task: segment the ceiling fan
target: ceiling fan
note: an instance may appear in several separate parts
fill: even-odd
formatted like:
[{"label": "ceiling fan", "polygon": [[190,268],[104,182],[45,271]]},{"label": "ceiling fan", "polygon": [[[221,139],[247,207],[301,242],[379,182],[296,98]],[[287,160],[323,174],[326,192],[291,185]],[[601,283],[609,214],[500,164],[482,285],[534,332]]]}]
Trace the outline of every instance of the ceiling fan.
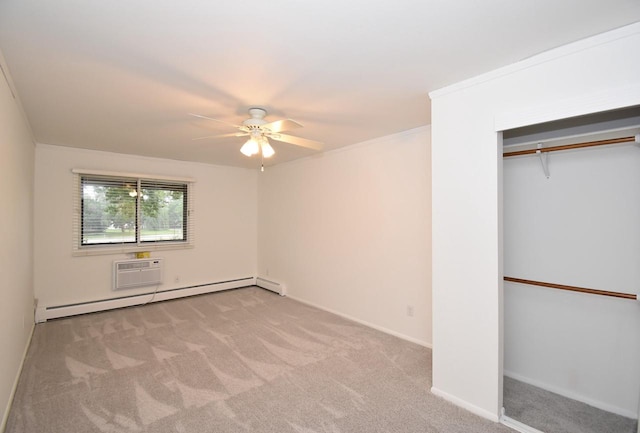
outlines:
[{"label": "ceiling fan", "polygon": [[259,153],[264,158],[268,158],[274,155],[275,151],[271,146],[268,139],[284,142],[318,151],[322,149],[323,143],[316,141],[303,138],[280,133],[280,132],[302,127],[300,123],[290,119],[279,120],[271,122],[267,122],[264,118],[268,113],[265,109],[255,107],[248,110],[250,117],[238,125],[233,124],[223,121],[198,114],[188,113],[192,116],[225,124],[238,129],[239,132],[195,138],[194,140],[199,140],[211,138],[234,137],[248,136],[249,138],[240,150],[245,155],[249,157]]}]

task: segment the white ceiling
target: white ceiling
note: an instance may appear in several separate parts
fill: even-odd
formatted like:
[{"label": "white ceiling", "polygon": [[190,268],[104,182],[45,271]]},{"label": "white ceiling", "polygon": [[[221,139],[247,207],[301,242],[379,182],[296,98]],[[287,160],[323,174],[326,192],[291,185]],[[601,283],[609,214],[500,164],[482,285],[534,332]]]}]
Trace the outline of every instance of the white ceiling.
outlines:
[{"label": "white ceiling", "polygon": [[[245,167],[259,167],[259,160],[239,154],[243,138],[191,141],[195,137],[233,131],[225,126],[187,116],[189,111],[240,124],[251,105],[268,109],[267,121],[291,117],[306,126],[290,134],[325,142],[327,150],[430,124],[430,91],[574,41],[640,20],[640,0],[380,0],[270,1],[140,0],[89,1],[85,0],[0,0],[0,45],[37,142],[42,143]],[[311,155],[313,151],[277,142],[271,164]]]}]

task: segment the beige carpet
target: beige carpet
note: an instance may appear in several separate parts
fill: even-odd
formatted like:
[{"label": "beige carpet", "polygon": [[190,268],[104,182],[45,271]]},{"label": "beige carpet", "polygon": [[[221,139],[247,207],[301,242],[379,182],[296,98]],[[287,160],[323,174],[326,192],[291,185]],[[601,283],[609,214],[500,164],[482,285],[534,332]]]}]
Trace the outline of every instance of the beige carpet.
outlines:
[{"label": "beige carpet", "polygon": [[431,395],[431,351],[427,349],[255,287],[251,287],[178,300],[57,320],[37,325],[5,431],[12,433],[135,432],[174,432],[183,433],[226,432],[320,433],[375,432],[511,432],[506,427],[484,420]]}]

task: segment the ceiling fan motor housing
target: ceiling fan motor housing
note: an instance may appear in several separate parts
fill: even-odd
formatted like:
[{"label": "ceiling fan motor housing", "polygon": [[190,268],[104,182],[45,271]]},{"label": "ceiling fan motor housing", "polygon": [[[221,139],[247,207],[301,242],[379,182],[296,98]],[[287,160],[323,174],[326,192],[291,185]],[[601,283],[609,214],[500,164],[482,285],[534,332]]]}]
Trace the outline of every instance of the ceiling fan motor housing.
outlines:
[{"label": "ceiling fan motor housing", "polygon": [[268,122],[264,118],[267,114],[266,110],[259,108],[250,108],[249,113],[251,117],[243,122],[243,126],[244,126],[250,130],[254,130],[256,129],[260,130],[262,125],[266,124]]}]

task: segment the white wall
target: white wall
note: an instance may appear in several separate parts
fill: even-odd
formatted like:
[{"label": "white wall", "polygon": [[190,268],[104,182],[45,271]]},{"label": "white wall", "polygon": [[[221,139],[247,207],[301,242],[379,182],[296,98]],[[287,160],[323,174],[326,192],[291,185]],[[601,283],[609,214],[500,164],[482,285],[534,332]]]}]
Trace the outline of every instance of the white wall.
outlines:
[{"label": "white wall", "polygon": [[[640,163],[640,147],[632,144],[551,154],[551,177],[546,180],[536,156],[509,158],[504,160],[504,269],[507,276],[637,294],[640,277]],[[636,417],[640,390],[640,302],[505,283],[505,374],[629,417]]]},{"label": "white wall", "polygon": [[165,282],[159,287],[160,291],[174,288],[255,276],[257,253],[257,171],[250,170],[85,150],[38,144],[36,148],[35,196],[35,293],[40,308],[92,301],[148,292],[155,287],[146,287],[114,292],[112,288],[112,261],[131,257],[125,253],[80,257],[72,255],[73,185],[72,168],[103,170],[195,178],[194,197],[196,245],[193,249],[152,252],[152,257],[165,257]]},{"label": "white wall", "polygon": [[[0,217],[0,275],[2,300],[0,304],[0,403],[1,432],[6,421],[7,409],[25,350],[33,325],[33,192],[34,146],[28,125],[4,78],[0,74],[0,195],[3,201]],[[0,62],[7,73],[6,64],[0,52]]]},{"label": "white wall", "polygon": [[[430,215],[429,128],[420,128],[313,157],[273,167],[261,174],[259,185],[259,275],[285,284],[290,296],[352,318],[427,346],[431,345],[430,252]],[[415,316],[407,317],[407,306],[413,306]]]},{"label": "white wall", "polygon": [[502,391],[502,275],[501,144],[496,124],[509,127],[523,126],[533,119],[539,122],[611,108],[640,103],[640,58],[634,54],[640,44],[640,23],[528,59],[520,63],[432,93],[433,295],[434,392],[490,419],[497,420],[500,412]]}]

